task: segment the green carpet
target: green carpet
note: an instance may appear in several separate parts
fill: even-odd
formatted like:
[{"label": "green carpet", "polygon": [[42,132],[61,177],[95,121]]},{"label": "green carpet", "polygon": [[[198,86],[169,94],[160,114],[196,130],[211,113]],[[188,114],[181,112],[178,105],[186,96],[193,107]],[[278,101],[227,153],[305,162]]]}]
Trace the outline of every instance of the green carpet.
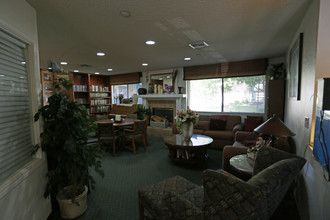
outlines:
[{"label": "green carpet", "polygon": [[[208,150],[209,157],[206,161],[205,166],[201,168],[197,167],[192,167],[173,165],[167,155],[168,151],[165,147],[163,139],[149,136],[147,150],[145,153],[142,145],[138,145],[136,156],[130,151],[123,150],[119,151],[115,157],[111,154],[108,151],[101,162],[105,172],[105,177],[103,178],[96,174],[92,173],[96,181],[96,188],[88,196],[88,209],[83,215],[77,218],[79,220],[106,220],[110,219],[121,220],[129,220],[138,219],[138,191],[141,187],[146,186],[176,175],[182,176],[198,185],[202,184],[201,172],[206,168],[217,169],[221,168],[221,159],[222,151]],[[58,213],[53,213],[51,219],[60,219]]]}]

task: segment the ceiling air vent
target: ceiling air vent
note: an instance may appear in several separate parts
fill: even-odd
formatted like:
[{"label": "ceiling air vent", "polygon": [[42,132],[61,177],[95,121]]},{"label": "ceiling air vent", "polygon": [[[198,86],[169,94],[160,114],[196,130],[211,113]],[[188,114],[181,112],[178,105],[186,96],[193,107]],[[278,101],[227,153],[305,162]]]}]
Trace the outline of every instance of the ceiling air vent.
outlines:
[{"label": "ceiling air vent", "polygon": [[189,44],[190,47],[194,49],[199,49],[210,46],[205,42],[204,41],[202,42],[197,42]]},{"label": "ceiling air vent", "polygon": [[81,64],[80,67],[90,67],[92,65],[86,64]]}]

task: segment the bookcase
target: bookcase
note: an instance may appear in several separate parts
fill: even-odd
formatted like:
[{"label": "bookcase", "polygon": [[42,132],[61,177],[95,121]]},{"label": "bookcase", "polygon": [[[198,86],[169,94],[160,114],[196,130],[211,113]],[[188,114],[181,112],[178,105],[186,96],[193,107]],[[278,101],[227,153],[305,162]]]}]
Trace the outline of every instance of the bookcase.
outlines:
[{"label": "bookcase", "polygon": [[74,97],[75,101],[81,104],[85,105],[91,115],[100,114],[108,114],[111,109],[111,94],[110,77],[101,75],[95,75],[80,73],[73,73],[73,81]]}]

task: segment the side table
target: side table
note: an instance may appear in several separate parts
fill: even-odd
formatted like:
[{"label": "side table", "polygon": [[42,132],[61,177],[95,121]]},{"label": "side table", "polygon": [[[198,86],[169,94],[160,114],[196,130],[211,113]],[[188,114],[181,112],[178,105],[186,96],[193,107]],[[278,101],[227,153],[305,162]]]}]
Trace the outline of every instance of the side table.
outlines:
[{"label": "side table", "polygon": [[250,178],[251,178],[253,171],[254,164],[254,160],[251,159],[247,157],[247,154],[240,154],[242,155],[237,155],[231,158],[230,158],[229,162],[235,174],[239,174],[237,175],[242,179],[246,180]]}]

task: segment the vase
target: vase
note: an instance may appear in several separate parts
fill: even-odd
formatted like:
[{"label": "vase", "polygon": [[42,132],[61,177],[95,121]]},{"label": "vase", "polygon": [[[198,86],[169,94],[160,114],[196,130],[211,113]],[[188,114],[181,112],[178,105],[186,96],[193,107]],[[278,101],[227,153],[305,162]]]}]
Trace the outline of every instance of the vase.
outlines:
[{"label": "vase", "polygon": [[194,126],[192,122],[185,122],[187,123],[183,123],[181,126],[181,130],[182,136],[183,136],[185,140],[190,140],[193,134],[193,132]]},{"label": "vase", "polygon": [[136,93],[134,93],[132,97],[132,101],[135,106],[138,102],[138,97]]}]

